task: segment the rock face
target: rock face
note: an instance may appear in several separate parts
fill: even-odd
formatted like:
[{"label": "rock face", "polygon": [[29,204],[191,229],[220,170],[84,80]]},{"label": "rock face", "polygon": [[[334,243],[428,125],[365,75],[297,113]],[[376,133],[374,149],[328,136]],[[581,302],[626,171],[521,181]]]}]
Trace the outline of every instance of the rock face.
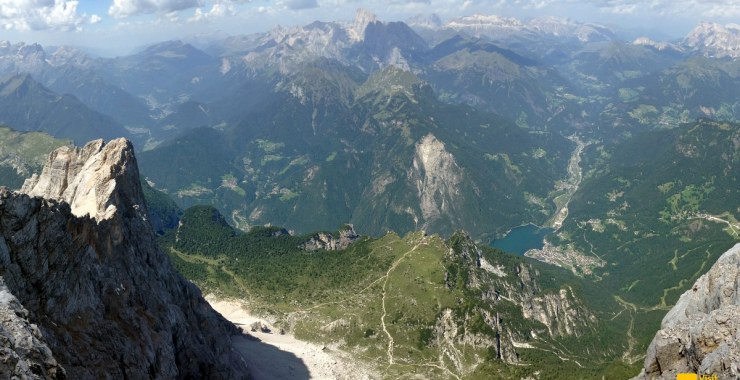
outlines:
[{"label": "rock face", "polygon": [[57,363],[48,346],[43,342],[43,338],[37,326],[28,322],[27,318],[29,313],[10,292],[0,278],[0,346],[0,375],[4,378],[33,378],[40,377],[44,378],[61,379],[65,378],[65,372]]},{"label": "rock face", "polygon": [[649,347],[644,364],[644,369],[636,379],[675,379],[677,373],[694,373],[711,375],[716,374],[719,379],[737,379],[740,375],[740,244],[738,244],[722,255],[709,271],[697,280],[693,287],[682,295],[677,303],[663,319],[661,327]]},{"label": "rock face", "polygon": [[736,58],[740,57],[740,26],[734,24],[722,25],[714,23],[702,22],[687,35],[682,44],[691,49],[695,49],[705,55],[720,58],[727,57],[732,58]]},{"label": "rock face", "polygon": [[359,236],[355,231],[352,224],[348,224],[339,229],[338,238],[329,233],[320,232],[316,234],[303,244],[303,248],[308,251],[313,251],[322,249],[330,251],[337,250],[341,250],[346,248],[353,242],[359,238]]},{"label": "rock face", "polygon": [[462,179],[461,170],[455,161],[454,156],[445,149],[445,145],[432,134],[428,134],[417,143],[409,177],[415,184],[423,218],[427,223],[431,222],[450,212],[454,207],[459,206],[460,186]]},{"label": "rock face", "polygon": [[173,270],[167,256],[158,249],[151,229],[144,217],[146,213],[133,148],[128,141],[121,139],[106,144],[101,141],[91,142],[81,149],[61,148],[51,154],[41,175],[27,182],[23,190],[46,198],[12,193],[6,189],[0,189],[0,272],[6,288],[0,288],[0,318],[3,322],[0,338],[7,342],[0,363],[0,374],[23,373],[27,367],[36,376],[82,379],[113,378],[247,378],[247,369],[243,359],[232,347],[230,337],[239,333],[238,329],[210,308],[197,287],[185,280]]},{"label": "rock face", "polygon": [[127,217],[145,216],[146,212],[141,187],[138,183],[138,171],[131,143],[125,139],[116,139],[107,144],[99,139],[88,143],[83,148],[63,147],[52,152],[40,176],[35,175],[25,182],[21,192],[30,195],[67,202],[71,207],[72,213],[79,217],[87,215],[96,220],[110,219],[116,212],[118,206]]},{"label": "rock face", "polygon": [[[447,288],[461,287],[455,283],[461,280],[467,281],[462,287],[478,291],[485,304],[492,305],[491,309],[479,308],[472,314],[465,316],[462,321],[454,319],[451,313],[445,313],[439,318],[435,327],[435,334],[438,338],[438,344],[446,352],[452,352],[453,343],[495,348],[496,358],[508,363],[519,363],[518,348],[533,348],[527,343],[533,337],[548,337],[553,338],[571,336],[579,337],[594,328],[597,321],[595,316],[568,286],[557,289],[544,289],[539,283],[542,274],[536,269],[525,263],[518,263],[510,267],[495,266],[487,262],[480,249],[470,237],[458,231],[451,239],[453,243],[447,256],[447,260],[459,263],[455,271],[446,271],[445,282]],[[522,328],[521,323],[510,324],[509,319],[514,317],[507,310],[499,314],[497,304],[507,304],[519,310],[530,328]],[[475,333],[472,324],[479,317],[496,335],[483,335]],[[464,277],[452,272],[467,272]],[[449,358],[456,363],[454,357]]]}]

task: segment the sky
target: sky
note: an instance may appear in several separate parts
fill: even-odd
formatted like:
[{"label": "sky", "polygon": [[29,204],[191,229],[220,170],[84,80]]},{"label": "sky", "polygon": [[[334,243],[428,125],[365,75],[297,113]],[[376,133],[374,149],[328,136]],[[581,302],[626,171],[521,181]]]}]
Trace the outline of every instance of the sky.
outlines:
[{"label": "sky", "polygon": [[303,25],[314,21],[351,20],[359,7],[375,13],[382,21],[399,21],[419,14],[426,15],[435,13],[445,20],[465,15],[488,14],[525,19],[542,16],[569,18],[577,21],[598,23],[615,28],[635,28],[648,35],[666,38],[680,38],[702,21],[716,22],[721,24],[740,23],[740,0],[447,0],[73,0],[0,0],[0,25],[3,31],[0,39],[15,42],[36,42],[46,45],[68,45],[84,47],[103,55],[124,54],[138,47],[155,42],[173,39],[213,38],[267,31],[278,25],[284,26]]}]

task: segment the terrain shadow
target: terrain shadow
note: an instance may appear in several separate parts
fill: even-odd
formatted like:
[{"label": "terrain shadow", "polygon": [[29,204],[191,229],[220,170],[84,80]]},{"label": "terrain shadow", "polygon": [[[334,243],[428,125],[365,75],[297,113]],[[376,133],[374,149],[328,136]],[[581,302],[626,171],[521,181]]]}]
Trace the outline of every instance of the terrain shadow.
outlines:
[{"label": "terrain shadow", "polygon": [[257,339],[251,339],[243,335],[232,337],[232,342],[234,346],[244,357],[249,367],[250,372],[255,380],[288,379],[296,379],[301,380],[310,378],[309,369],[302,360],[292,353],[283,351],[272,345],[262,342]]}]

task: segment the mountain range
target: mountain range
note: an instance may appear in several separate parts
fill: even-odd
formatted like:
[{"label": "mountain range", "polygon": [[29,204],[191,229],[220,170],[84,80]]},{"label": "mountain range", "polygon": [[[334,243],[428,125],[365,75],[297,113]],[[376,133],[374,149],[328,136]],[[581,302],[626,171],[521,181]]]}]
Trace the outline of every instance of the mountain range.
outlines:
[{"label": "mountain range", "polygon": [[[80,169],[82,162],[42,169],[43,161],[103,149],[98,142],[78,151],[70,146],[99,138],[127,137],[124,151],[138,158],[136,176],[126,179],[138,207],[121,206],[135,233],[145,234],[148,261],[165,262],[164,251],[175,268],[199,287],[223,297],[243,297],[288,333],[346,353],[392,378],[412,368],[426,377],[613,378],[667,373],[660,362],[672,355],[647,349],[663,350],[664,341],[654,337],[666,312],[739,239],[738,150],[740,143],[740,67],[737,26],[702,23],[681,41],[622,40],[620,34],[602,26],[552,18],[525,20],[478,14],[442,22],[437,16],[422,16],[403,22],[383,22],[370,12],[359,10],[353,22],[321,21],[244,36],[199,42],[165,41],[121,57],[94,57],[74,48],[0,42],[0,120],[0,152],[0,184],[18,190],[29,176],[24,192],[59,200],[59,205],[2,192],[12,202],[42,202],[40,207],[86,232],[95,226],[76,210],[100,206],[101,215],[117,215],[118,206],[43,188],[77,183],[82,179],[45,180],[52,171]],[[486,247],[487,243],[529,223],[548,228],[547,239],[521,257]],[[10,283],[9,290],[33,314],[29,301]],[[683,334],[668,317],[661,328],[677,336]],[[198,294],[187,294],[190,304],[203,304]],[[180,284],[178,276],[167,274],[166,284]],[[70,357],[55,357],[57,362],[69,367]],[[90,185],[95,195],[109,188]],[[699,363],[674,368],[699,370]],[[693,353],[681,358],[706,359]]]}]

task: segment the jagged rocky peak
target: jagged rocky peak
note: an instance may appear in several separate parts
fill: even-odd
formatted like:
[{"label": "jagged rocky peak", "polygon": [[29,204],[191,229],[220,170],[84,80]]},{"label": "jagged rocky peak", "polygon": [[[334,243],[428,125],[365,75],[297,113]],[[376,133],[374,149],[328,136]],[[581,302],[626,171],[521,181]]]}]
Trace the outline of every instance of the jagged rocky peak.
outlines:
[{"label": "jagged rocky peak", "polygon": [[358,9],[356,13],[354,21],[352,25],[350,34],[354,40],[359,41],[364,41],[365,31],[368,25],[375,22],[378,22],[377,18],[375,14],[367,10],[363,9]]},{"label": "jagged rocky peak", "polygon": [[112,218],[119,209],[126,215],[133,214],[144,217],[147,213],[139,179],[138,168],[134,154],[134,148],[130,141],[120,138],[106,143],[102,140],[91,141],[82,148],[63,146],[51,152],[40,176],[35,174],[24,183],[21,192],[29,195],[66,202],[70,204],[72,213],[79,217],[87,215],[99,221]]},{"label": "jagged rocky peak", "polygon": [[198,288],[175,272],[166,254],[160,251],[148,223],[133,148],[127,140],[119,139],[106,143],[98,139],[80,149],[68,147],[58,149],[50,155],[41,175],[28,182],[24,188],[34,197],[0,188],[0,337],[3,344],[0,353],[0,376],[84,379],[115,378],[185,378],[240,379],[248,377],[244,359],[232,346],[231,337],[240,333],[239,329],[215,312],[203,298]]},{"label": "jagged rocky peak", "polygon": [[666,42],[661,42],[655,41],[648,37],[639,37],[634,40],[632,44],[639,46],[645,46],[654,48],[658,50],[662,50],[671,49],[678,50],[678,48],[671,44]]},{"label": "jagged rocky peak", "polygon": [[56,49],[51,55],[48,60],[48,63],[52,66],[60,67],[61,66],[68,65],[73,67],[86,68],[90,68],[93,64],[93,59],[82,51],[76,48],[67,46],[63,46]]},{"label": "jagged rocky peak", "polygon": [[706,22],[702,22],[688,34],[683,41],[683,45],[699,51],[705,55],[721,58],[725,57],[734,58],[740,58],[740,25],[734,24],[723,25],[715,23]]},{"label": "jagged rocky peak", "polygon": [[648,349],[642,372],[634,379],[675,379],[677,373],[693,373],[711,375],[717,375],[719,379],[737,379],[740,375],[740,242],[722,255],[707,273],[700,277],[691,288],[681,295],[677,303],[666,315],[661,324],[661,328],[655,336]]},{"label": "jagged rocky peak", "polygon": [[460,26],[503,27],[520,29],[525,27],[525,24],[515,18],[508,18],[496,15],[475,14],[473,15],[460,17],[450,21],[447,25],[451,27]]},{"label": "jagged rocky peak", "polygon": [[21,43],[18,44],[18,48],[17,52],[18,56],[26,57],[33,56],[44,56],[45,52],[42,46],[36,43],[29,44]]}]

